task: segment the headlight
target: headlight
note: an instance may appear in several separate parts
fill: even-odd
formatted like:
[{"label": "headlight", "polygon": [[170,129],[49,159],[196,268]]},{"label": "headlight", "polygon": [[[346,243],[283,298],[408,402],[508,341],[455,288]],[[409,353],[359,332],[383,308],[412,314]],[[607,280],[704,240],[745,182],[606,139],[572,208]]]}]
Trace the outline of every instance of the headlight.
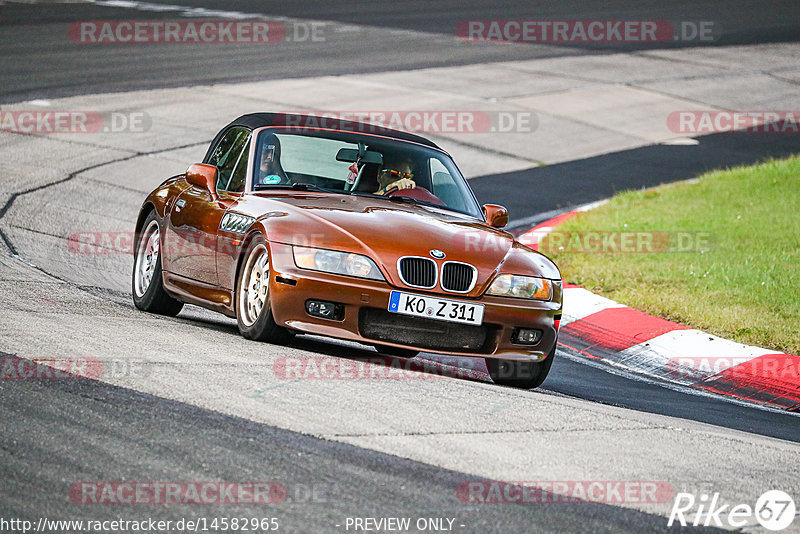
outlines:
[{"label": "headlight", "polygon": [[546,301],[552,299],[552,282],[547,279],[517,275],[507,275],[499,275],[494,281],[487,292],[490,295],[541,300]]},{"label": "headlight", "polygon": [[300,268],[376,280],[385,280],[374,262],[366,256],[357,254],[307,247],[293,246],[294,263]]}]

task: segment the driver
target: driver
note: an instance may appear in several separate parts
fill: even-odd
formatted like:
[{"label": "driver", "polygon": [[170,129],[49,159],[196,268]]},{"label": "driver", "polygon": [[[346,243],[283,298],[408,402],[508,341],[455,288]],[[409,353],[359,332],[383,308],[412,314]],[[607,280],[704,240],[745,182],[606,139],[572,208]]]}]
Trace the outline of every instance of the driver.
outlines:
[{"label": "driver", "polygon": [[276,184],[282,181],[280,165],[279,166],[280,150],[279,140],[275,139],[268,143],[262,144],[262,151],[260,161],[260,165],[258,177],[258,185],[263,185]]},{"label": "driver", "polygon": [[379,195],[384,195],[389,191],[393,189],[412,189],[416,187],[416,183],[413,180],[413,175],[410,160],[406,159],[401,159],[394,165],[385,167],[380,170],[377,177],[379,188],[374,194]]}]

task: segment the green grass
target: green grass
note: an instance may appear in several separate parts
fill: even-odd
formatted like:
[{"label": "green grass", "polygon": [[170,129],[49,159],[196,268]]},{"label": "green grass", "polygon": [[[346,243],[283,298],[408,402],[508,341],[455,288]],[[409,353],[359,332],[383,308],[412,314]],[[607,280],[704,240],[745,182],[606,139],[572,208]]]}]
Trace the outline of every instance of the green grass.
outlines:
[{"label": "green grass", "polygon": [[[568,220],[560,227],[550,243],[543,243],[543,250],[554,259],[561,269],[565,280],[645,312],[744,343],[800,355],[800,156],[783,160],[772,160],[758,165],[711,172],[701,176],[696,184],[686,182],[661,186],[653,190],[624,192],[615,197],[606,205]],[[648,253],[580,253],[577,240],[567,243],[562,250],[552,251],[555,240],[594,230],[601,231],[666,231],[671,238],[667,251]],[[693,238],[710,236],[711,245],[702,243],[688,251],[675,251],[675,232],[685,232]],[[661,250],[664,243],[656,233],[656,249]]]}]

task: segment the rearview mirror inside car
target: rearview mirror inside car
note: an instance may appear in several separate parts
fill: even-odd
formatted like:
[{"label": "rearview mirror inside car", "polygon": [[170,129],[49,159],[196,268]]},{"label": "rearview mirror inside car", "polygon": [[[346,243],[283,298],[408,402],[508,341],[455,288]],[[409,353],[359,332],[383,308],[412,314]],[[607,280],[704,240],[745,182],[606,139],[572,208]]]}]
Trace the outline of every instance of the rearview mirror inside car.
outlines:
[{"label": "rearview mirror inside car", "polygon": [[489,225],[496,228],[502,228],[508,224],[508,212],[506,208],[500,205],[486,204],[482,206],[484,217]]},{"label": "rearview mirror inside car", "polygon": [[218,197],[216,189],[216,184],[218,177],[218,170],[215,166],[204,164],[193,164],[186,170],[186,180],[191,184],[206,190],[211,194],[212,201],[216,201]]},{"label": "rearview mirror inside car", "polygon": [[338,151],[336,158],[337,161],[348,162],[353,162],[360,161],[362,163],[368,163],[382,165],[383,161],[383,157],[381,153],[367,150],[362,152],[359,160],[359,150],[355,149],[343,148]]}]

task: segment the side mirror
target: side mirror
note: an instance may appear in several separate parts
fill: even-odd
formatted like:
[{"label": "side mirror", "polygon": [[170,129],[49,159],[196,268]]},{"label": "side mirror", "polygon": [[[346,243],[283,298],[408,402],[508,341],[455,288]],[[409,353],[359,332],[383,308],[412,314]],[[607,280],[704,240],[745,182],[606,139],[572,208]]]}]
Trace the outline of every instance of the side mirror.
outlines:
[{"label": "side mirror", "polygon": [[187,182],[195,186],[205,189],[210,193],[212,201],[216,201],[218,197],[216,189],[216,184],[218,177],[218,170],[215,166],[204,164],[192,164],[187,170],[185,174]]},{"label": "side mirror", "polygon": [[486,204],[482,206],[484,217],[489,225],[496,228],[501,228],[507,225],[508,221],[508,212],[506,208],[500,205]]}]

